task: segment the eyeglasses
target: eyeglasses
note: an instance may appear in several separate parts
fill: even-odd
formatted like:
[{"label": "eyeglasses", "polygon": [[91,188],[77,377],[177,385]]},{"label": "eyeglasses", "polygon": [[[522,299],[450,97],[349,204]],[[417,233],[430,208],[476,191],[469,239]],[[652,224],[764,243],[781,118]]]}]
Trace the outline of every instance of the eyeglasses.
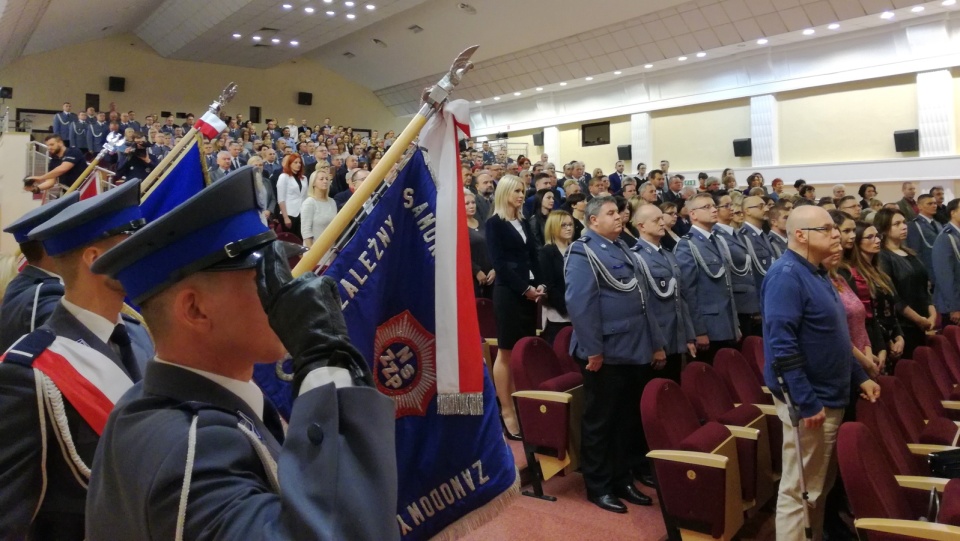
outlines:
[{"label": "eyeglasses", "polygon": [[692,211],[701,210],[708,210],[708,211],[712,210],[716,210],[718,207],[712,204],[710,204],[703,206],[691,209]]},{"label": "eyeglasses", "polygon": [[837,230],[837,226],[833,224],[829,224],[824,226],[809,228],[800,228],[801,230],[808,231],[813,231],[822,232],[830,234]]},{"label": "eyeglasses", "polygon": [[719,209],[731,209],[732,207],[732,203],[727,203],[729,204],[720,205],[715,208]]},{"label": "eyeglasses", "polygon": [[668,212],[664,213],[664,215],[673,216],[677,216],[677,212],[673,211],[672,212]]},{"label": "eyeglasses", "polygon": [[733,214],[736,216],[742,216],[744,213],[741,211],[735,211]]},{"label": "eyeglasses", "polygon": [[561,223],[561,228],[573,228],[575,224],[571,223],[563,223],[562,225]]},{"label": "eyeglasses", "polygon": [[749,209],[762,208],[766,206],[766,204],[759,204],[751,206],[747,207],[744,208]]}]

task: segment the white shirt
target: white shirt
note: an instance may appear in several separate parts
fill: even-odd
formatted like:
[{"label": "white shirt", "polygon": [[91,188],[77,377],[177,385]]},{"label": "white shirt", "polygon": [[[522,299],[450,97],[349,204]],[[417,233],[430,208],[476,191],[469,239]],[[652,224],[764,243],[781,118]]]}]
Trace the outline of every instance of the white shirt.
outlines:
[{"label": "white shirt", "polygon": [[306,197],[309,181],[306,179],[301,180],[302,186],[298,187],[296,179],[290,175],[285,173],[281,173],[278,179],[277,186],[277,203],[285,203],[287,216],[292,217],[297,217],[300,215],[302,203]]},{"label": "white shirt", "polygon": [[335,201],[329,197],[324,200],[319,200],[312,197],[307,197],[301,208],[301,237],[305,239],[310,238],[316,240],[326,228],[337,214],[337,209]]},{"label": "white shirt", "polygon": [[733,236],[734,232],[734,231],[733,227],[729,225],[725,225],[718,222],[715,227],[718,227],[725,232]]},{"label": "white shirt", "polygon": [[156,356],[155,361],[161,363],[176,366],[194,373],[203,377],[219,385],[239,398],[251,408],[261,421],[263,420],[264,400],[263,394],[259,387],[251,381],[245,381],[238,380],[217,374],[181,365],[167,362]]},{"label": "white shirt", "polygon": [[105,344],[110,344],[109,340],[117,324],[123,324],[122,318],[118,314],[117,321],[113,323],[99,315],[80,307],[63,297],[61,302],[65,309]]},{"label": "white shirt", "polygon": [[696,229],[700,232],[709,240],[713,232],[705,230],[702,228],[696,225],[691,225],[691,229]]},{"label": "white shirt", "polygon": [[755,226],[749,222],[745,221],[744,224],[754,231],[757,234],[762,236],[763,234],[762,229],[759,228]]},{"label": "white shirt", "polygon": [[785,236],[783,236],[778,233],[774,230],[771,229],[771,233],[782,240],[785,244],[786,243],[788,242],[788,238]]},{"label": "white shirt", "polygon": [[645,243],[649,246],[655,251],[659,251],[661,248],[660,246],[650,242],[645,239],[641,237],[639,240]]}]

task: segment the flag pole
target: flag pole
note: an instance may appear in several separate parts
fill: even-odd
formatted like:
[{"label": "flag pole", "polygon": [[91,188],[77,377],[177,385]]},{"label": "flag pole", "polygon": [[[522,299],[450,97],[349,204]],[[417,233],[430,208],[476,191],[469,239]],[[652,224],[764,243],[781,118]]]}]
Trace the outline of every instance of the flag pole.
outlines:
[{"label": "flag pole", "polygon": [[314,269],[340,236],[348,227],[395,164],[399,162],[407,148],[416,138],[428,119],[445,104],[451,92],[459,83],[463,75],[473,67],[470,59],[479,46],[472,46],[460,53],[449,70],[438,83],[425,91],[421,108],[384,155],[382,159],[335,216],[293,270],[293,276],[299,276]]},{"label": "flag pole", "polygon": [[[140,186],[140,191],[141,195],[145,194],[156,181],[163,172],[171,165],[184,148],[194,141],[196,134],[200,131],[198,128],[199,123],[193,126],[180,140],[177,144],[161,161],[158,165],[143,181]],[[211,105],[208,110],[208,114],[219,115],[221,108],[232,100],[237,91],[237,85],[231,81],[223,90],[217,99]]]},{"label": "flag pole", "polygon": [[101,150],[71,186],[65,191],[63,195],[68,194],[80,188],[87,179],[91,172],[95,170],[101,159],[109,153],[114,151],[119,142],[124,138],[118,133],[110,133]]}]

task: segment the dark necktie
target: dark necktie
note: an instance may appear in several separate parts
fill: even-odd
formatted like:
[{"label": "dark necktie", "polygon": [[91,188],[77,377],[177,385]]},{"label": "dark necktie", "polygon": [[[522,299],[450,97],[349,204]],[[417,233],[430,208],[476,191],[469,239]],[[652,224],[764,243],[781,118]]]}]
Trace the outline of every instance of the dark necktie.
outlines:
[{"label": "dark necktie", "polygon": [[136,360],[131,344],[130,338],[124,324],[117,324],[113,332],[110,337],[110,342],[118,347],[123,367],[134,382],[140,381],[142,378],[141,372]]},{"label": "dark necktie", "polygon": [[233,164],[234,168],[239,168],[239,162],[238,158],[233,158]]}]

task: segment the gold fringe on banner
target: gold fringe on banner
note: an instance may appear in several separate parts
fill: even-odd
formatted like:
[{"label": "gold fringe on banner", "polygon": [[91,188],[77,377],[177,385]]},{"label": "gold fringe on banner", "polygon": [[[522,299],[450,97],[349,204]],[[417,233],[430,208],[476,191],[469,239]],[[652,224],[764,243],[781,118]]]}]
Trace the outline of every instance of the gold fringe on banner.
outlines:
[{"label": "gold fringe on banner", "polygon": [[439,394],[437,400],[437,412],[441,415],[483,415],[483,397],[482,393],[457,393],[455,394]]},{"label": "gold fringe on banner", "polygon": [[512,486],[483,506],[465,515],[431,538],[431,541],[451,541],[462,538],[468,533],[480,527],[500,515],[505,508],[512,503],[513,499],[520,494],[520,475],[517,471],[515,480]]}]

